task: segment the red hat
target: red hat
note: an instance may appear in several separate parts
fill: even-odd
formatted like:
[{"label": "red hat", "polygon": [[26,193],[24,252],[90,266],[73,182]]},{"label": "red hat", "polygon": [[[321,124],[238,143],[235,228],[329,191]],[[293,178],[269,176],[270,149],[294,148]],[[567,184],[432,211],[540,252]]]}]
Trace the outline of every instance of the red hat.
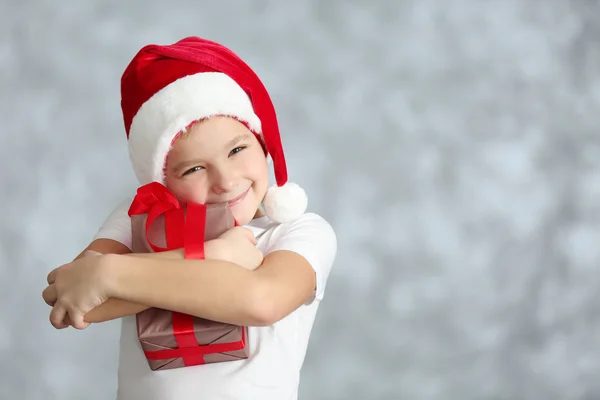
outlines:
[{"label": "red hat", "polygon": [[254,71],[232,51],[217,43],[196,37],[188,37],[170,45],[149,45],[142,48],[126,68],[121,81],[121,103],[131,159],[136,176],[142,185],[155,181],[164,184],[164,169],[166,157],[176,136],[194,122],[217,115],[227,115],[244,122],[262,141],[273,162],[276,184],[269,188],[263,203],[266,214],[275,221],[286,222],[299,218],[306,211],[307,199],[304,190],[294,183],[287,182],[287,169],[279,131],[276,113],[268,92]]}]

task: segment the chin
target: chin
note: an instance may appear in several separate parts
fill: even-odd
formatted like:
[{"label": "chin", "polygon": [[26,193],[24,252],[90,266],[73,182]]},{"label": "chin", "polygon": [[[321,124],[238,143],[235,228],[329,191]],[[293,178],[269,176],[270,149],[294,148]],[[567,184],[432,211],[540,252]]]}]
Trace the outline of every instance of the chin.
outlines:
[{"label": "chin", "polygon": [[232,206],[231,210],[235,219],[240,226],[246,225],[255,218],[260,211],[259,207],[261,202],[257,199],[261,198],[257,196],[256,189],[252,184],[246,197],[242,202]]},{"label": "chin", "polygon": [[233,212],[234,217],[238,225],[241,226],[248,224],[254,217],[254,215],[250,216],[249,217],[250,214],[245,212],[243,213],[239,213]]},{"label": "chin", "polygon": [[253,217],[251,210],[251,206],[247,204],[241,203],[243,204],[238,204],[232,207],[231,206],[231,211],[238,225],[242,226],[245,225],[251,221]]},{"label": "chin", "polygon": [[260,208],[261,201],[257,199],[262,197],[257,196],[256,189],[253,185],[250,191],[247,196],[242,203],[233,208],[233,212],[236,219],[240,225],[244,225],[248,223],[257,217],[257,213],[260,214]]}]

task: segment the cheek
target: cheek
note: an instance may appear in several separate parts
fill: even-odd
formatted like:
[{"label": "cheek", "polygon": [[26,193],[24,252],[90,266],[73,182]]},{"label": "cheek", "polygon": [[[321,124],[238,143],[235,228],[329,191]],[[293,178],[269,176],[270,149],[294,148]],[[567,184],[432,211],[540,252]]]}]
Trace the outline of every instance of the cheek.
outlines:
[{"label": "cheek", "polygon": [[178,179],[167,183],[169,190],[182,202],[187,202],[189,201],[202,204],[207,202],[207,192],[203,183],[192,179]]},{"label": "cheek", "polygon": [[253,179],[254,191],[255,194],[256,208],[258,208],[266,194],[268,188],[269,182],[269,169],[265,159],[263,157],[263,163],[256,163],[254,167],[252,179]]},{"label": "cheek", "polygon": [[255,181],[256,183],[261,184],[267,184],[269,177],[269,172],[267,162],[261,148],[259,151],[254,151],[250,156],[245,159],[245,163],[244,167],[248,174],[248,177]]}]

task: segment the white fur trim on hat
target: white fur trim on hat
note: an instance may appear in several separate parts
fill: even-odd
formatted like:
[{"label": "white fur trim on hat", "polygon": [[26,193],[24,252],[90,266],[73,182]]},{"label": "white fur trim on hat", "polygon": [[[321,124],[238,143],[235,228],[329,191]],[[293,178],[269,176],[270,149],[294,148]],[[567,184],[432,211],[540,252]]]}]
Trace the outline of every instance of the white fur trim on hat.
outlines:
[{"label": "white fur trim on hat", "polygon": [[265,210],[265,214],[272,220],[279,223],[291,222],[301,217],[306,211],[308,202],[306,192],[298,185],[292,182],[288,182],[280,187],[274,185],[269,188],[263,201],[263,206]]},{"label": "white fur trim on hat", "polygon": [[142,185],[155,181],[164,183],[164,163],[174,138],[193,122],[216,115],[229,115],[246,122],[253,132],[261,134],[261,122],[255,114],[250,100],[242,88],[231,78],[225,74],[216,72],[207,72],[186,76],[175,81],[156,93],[142,105],[132,121],[129,133],[129,153],[135,174]]}]

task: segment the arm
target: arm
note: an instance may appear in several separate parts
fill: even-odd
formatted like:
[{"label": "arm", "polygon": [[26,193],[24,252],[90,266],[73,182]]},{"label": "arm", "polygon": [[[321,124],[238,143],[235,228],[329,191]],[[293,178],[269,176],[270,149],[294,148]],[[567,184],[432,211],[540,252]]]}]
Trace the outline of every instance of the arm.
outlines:
[{"label": "arm", "polygon": [[[130,315],[133,315],[152,307],[145,305],[145,303],[130,301],[115,296],[108,299],[106,302],[87,313],[84,318],[85,322],[95,323],[104,322]],[[182,249],[157,253],[131,253],[127,247],[118,242],[112,240],[100,239],[95,241],[85,250],[90,250],[105,254],[128,254],[146,265],[146,260],[184,260],[184,254]],[[214,241],[210,241],[206,243],[205,250],[208,258],[211,254],[215,254],[218,243]],[[99,241],[113,242],[111,243],[95,243]],[[86,254],[84,250],[78,258]]]},{"label": "arm", "polygon": [[261,326],[270,325],[289,314],[302,305],[322,298],[326,281],[337,251],[337,242],[332,227],[320,217],[307,215],[298,222],[288,226],[286,231],[280,230],[278,238],[269,243],[270,252],[265,257],[259,269],[251,271],[227,261],[207,260],[142,259],[133,255],[117,256],[106,256],[103,261],[106,273],[103,279],[108,288],[109,296],[193,315],[204,318],[239,325]]},{"label": "arm", "polygon": [[239,325],[260,326],[271,325],[303,304],[315,288],[315,274],[313,268],[302,256],[290,251],[276,251],[266,256],[260,268],[255,271],[251,271],[230,262],[215,260],[187,260],[144,258],[133,256],[105,256],[108,285],[112,296],[133,302],[184,313],[212,320]]},{"label": "arm", "polygon": [[[96,237],[88,247],[77,256],[75,260],[79,259],[86,256],[86,252],[90,251],[105,254],[127,254],[131,253],[131,221],[128,213],[128,209],[132,199],[127,197],[121,203],[116,206],[103,223],[96,235]],[[102,322],[137,313],[149,307],[139,304],[130,302],[115,298],[110,298],[106,302],[87,313],[84,318],[85,321],[95,323]]]},{"label": "arm", "polygon": [[90,251],[97,252],[103,254],[126,254],[131,253],[131,250],[125,245],[115,240],[102,238],[100,239],[96,239],[85,249],[75,258],[75,260],[79,259],[86,255],[86,252]]},{"label": "arm", "polygon": [[[138,313],[148,308],[147,306],[115,298],[111,298],[100,306],[94,309],[85,315],[84,321],[94,323],[103,322],[121,317]],[[126,254],[131,253],[130,249],[120,242],[110,239],[101,238],[95,240],[83,251],[75,258],[76,260],[85,256],[87,251],[92,251],[104,254]]]}]

